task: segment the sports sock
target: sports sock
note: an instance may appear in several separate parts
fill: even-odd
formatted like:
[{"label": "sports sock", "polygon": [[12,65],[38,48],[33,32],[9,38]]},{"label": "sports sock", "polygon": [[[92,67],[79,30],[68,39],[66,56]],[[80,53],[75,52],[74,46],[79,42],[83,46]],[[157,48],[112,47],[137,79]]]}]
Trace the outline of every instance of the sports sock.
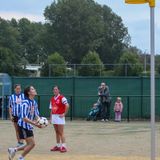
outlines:
[{"label": "sports sock", "polygon": [[61,144],[59,143],[57,143],[57,147],[61,147]]},{"label": "sports sock", "polygon": [[65,147],[66,147],[66,143],[62,143],[62,146]]}]

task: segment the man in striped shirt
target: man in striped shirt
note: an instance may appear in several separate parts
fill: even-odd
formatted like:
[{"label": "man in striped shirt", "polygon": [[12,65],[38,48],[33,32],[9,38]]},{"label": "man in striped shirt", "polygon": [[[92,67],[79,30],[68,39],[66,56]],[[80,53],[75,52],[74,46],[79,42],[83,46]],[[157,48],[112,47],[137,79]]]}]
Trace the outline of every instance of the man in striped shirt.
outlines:
[{"label": "man in striped shirt", "polygon": [[9,156],[9,160],[12,160],[14,157],[16,152],[19,151],[23,150],[23,151],[18,160],[24,160],[24,157],[34,148],[35,144],[33,130],[33,125],[39,128],[41,128],[42,127],[38,124],[37,119],[39,119],[39,115],[38,106],[34,98],[37,94],[35,88],[32,86],[26,87],[24,91],[25,99],[22,104],[20,111],[20,114],[18,122],[19,130],[19,135],[21,139],[25,139],[26,143],[26,145],[19,147],[13,148],[9,148],[8,150]]},{"label": "man in striped shirt", "polygon": [[18,142],[17,145],[18,146],[23,145],[23,139],[20,139],[19,135],[18,126],[17,124],[20,111],[20,109],[22,102],[24,99],[24,95],[25,94],[21,93],[21,86],[20,84],[16,84],[14,87],[15,93],[10,96],[9,99],[9,114],[10,118],[13,123],[16,133],[16,137]]}]

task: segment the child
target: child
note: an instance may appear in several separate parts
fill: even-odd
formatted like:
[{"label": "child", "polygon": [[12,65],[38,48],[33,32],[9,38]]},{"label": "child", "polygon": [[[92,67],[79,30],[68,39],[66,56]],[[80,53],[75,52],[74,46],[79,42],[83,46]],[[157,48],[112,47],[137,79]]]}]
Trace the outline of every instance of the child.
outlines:
[{"label": "child", "polygon": [[121,115],[123,108],[123,103],[121,102],[121,98],[119,97],[118,96],[114,106],[115,117],[115,121],[118,122],[122,121],[121,120]]},{"label": "child", "polygon": [[93,106],[90,111],[88,115],[87,120],[88,121],[92,119],[95,121],[97,120],[97,114],[98,114],[100,110],[99,105],[101,105],[97,102],[98,103],[94,103]]}]

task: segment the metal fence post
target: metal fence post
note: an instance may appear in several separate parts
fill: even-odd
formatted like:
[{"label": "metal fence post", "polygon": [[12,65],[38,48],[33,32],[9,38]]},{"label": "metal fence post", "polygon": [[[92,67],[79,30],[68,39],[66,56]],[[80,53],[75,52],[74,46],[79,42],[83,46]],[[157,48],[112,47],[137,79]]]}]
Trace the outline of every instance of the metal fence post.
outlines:
[{"label": "metal fence post", "polygon": [[38,95],[38,109],[40,113],[40,95]]},{"label": "metal fence post", "polygon": [[70,121],[74,120],[73,119],[73,101],[72,97],[74,96],[70,96]]},{"label": "metal fence post", "polygon": [[129,104],[130,106],[129,101],[129,96],[127,96],[127,119],[128,123],[130,120],[130,116],[129,118],[130,114],[130,112],[129,114],[130,110],[130,108]]},{"label": "metal fence post", "polygon": [[8,98],[7,100],[8,96],[6,94],[5,99],[5,107],[6,105],[5,109],[6,107],[5,112],[6,112],[5,115],[6,121],[8,117],[8,104],[7,106],[8,102]]}]

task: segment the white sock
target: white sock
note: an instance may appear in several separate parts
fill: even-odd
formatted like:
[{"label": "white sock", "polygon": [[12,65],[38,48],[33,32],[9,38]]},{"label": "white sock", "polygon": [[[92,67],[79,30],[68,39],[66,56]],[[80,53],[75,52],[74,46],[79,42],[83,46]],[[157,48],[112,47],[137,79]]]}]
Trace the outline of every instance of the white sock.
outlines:
[{"label": "white sock", "polygon": [[62,143],[62,146],[65,147],[66,147],[66,143]]},{"label": "white sock", "polygon": [[58,142],[56,146],[58,147],[61,147],[61,144],[59,143]]},{"label": "white sock", "polygon": [[21,154],[19,157],[20,159],[24,159],[24,158]]}]

